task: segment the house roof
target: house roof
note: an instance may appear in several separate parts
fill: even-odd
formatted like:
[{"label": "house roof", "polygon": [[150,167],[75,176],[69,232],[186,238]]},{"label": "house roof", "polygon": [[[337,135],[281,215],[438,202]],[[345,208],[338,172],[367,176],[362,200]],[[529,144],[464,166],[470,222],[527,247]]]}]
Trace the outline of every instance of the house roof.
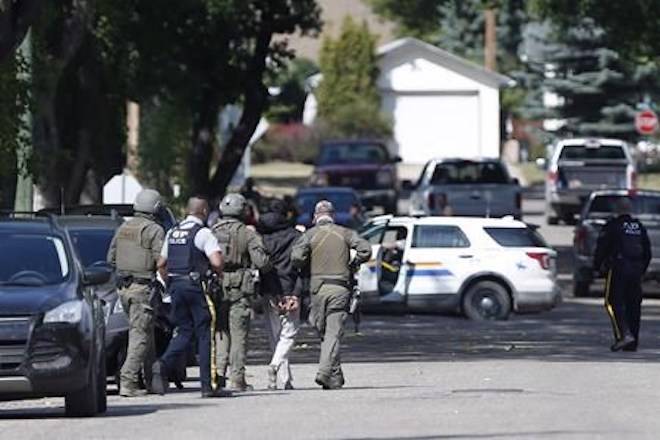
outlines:
[{"label": "house roof", "polygon": [[487,69],[479,65],[432,45],[415,38],[409,37],[405,37],[383,45],[378,48],[377,52],[380,57],[391,55],[401,51],[407,51],[411,49],[415,49],[427,53],[430,60],[438,64],[481,83],[499,88],[505,86],[509,86],[514,84],[514,80],[509,77]]}]

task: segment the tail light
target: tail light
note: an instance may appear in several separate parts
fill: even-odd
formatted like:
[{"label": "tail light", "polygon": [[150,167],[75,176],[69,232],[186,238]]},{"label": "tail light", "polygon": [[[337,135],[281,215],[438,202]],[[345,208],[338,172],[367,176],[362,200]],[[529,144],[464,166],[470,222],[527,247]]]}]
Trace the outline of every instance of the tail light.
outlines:
[{"label": "tail light", "polygon": [[527,256],[532,259],[537,261],[542,269],[545,270],[549,270],[550,268],[550,255],[544,252],[527,252]]},{"label": "tail light", "polygon": [[580,226],[575,230],[574,239],[574,246],[578,254],[584,255],[588,253],[586,247],[587,231],[584,226]]},{"label": "tail light", "polygon": [[630,167],[629,165],[627,174],[628,180],[628,188],[631,189],[636,189],[637,187],[637,173],[631,165]]},{"label": "tail light", "polygon": [[557,171],[555,170],[550,170],[549,172],[548,170],[547,177],[548,183],[555,185],[558,183],[559,175]]}]

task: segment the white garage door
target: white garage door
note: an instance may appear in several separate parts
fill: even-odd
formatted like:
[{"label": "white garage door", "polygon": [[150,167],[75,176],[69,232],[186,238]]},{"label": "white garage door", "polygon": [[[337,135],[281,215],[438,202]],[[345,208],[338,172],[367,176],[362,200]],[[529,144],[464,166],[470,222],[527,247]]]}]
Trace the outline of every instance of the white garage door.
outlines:
[{"label": "white garage door", "polygon": [[399,154],[406,163],[423,163],[432,158],[440,157],[463,157],[467,158],[480,156],[480,135],[479,98],[477,94],[451,95],[453,94],[423,95],[392,94],[383,98],[383,109],[393,116],[395,139],[399,147]]}]

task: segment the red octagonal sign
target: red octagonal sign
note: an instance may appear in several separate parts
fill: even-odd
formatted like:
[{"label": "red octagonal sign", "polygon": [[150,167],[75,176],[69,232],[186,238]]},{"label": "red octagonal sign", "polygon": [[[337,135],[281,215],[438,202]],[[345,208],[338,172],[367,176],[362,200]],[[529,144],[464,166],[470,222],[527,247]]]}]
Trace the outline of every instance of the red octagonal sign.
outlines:
[{"label": "red octagonal sign", "polygon": [[658,127],[658,118],[656,114],[651,110],[644,110],[637,113],[635,117],[635,126],[638,132],[643,135],[652,135],[657,131]]}]

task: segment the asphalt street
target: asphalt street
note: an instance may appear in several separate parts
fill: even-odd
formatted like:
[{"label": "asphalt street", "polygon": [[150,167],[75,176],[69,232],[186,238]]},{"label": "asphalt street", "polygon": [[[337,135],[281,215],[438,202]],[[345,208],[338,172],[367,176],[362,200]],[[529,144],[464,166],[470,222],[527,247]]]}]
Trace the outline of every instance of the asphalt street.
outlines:
[{"label": "asphalt street", "polygon": [[[308,327],[304,329],[293,354],[295,391],[265,391],[268,349],[261,316],[256,317],[247,377],[257,390],[231,399],[201,400],[196,380],[187,381],[185,389],[162,396],[127,399],[119,398],[111,385],[108,414],[92,419],[65,419],[62,398],[0,403],[0,439],[66,439],[89,438],[130,439],[174,438],[209,439],[259,438],[278,439],[507,439],[587,439],[660,438],[660,365],[660,300],[648,297],[644,303],[640,350],[636,353],[610,353],[611,328],[595,286],[593,298],[575,299],[570,296],[572,226],[542,226],[541,233],[560,252],[559,269],[564,294],[564,303],[547,313],[515,316],[504,322],[476,323],[454,316],[422,315],[366,315],[359,335],[348,325],[343,360],[348,385],[341,391],[321,391],[313,382],[319,341]],[[530,197],[525,202],[525,221],[542,224],[543,201]],[[197,372],[193,367],[188,371],[193,380]]]}]

